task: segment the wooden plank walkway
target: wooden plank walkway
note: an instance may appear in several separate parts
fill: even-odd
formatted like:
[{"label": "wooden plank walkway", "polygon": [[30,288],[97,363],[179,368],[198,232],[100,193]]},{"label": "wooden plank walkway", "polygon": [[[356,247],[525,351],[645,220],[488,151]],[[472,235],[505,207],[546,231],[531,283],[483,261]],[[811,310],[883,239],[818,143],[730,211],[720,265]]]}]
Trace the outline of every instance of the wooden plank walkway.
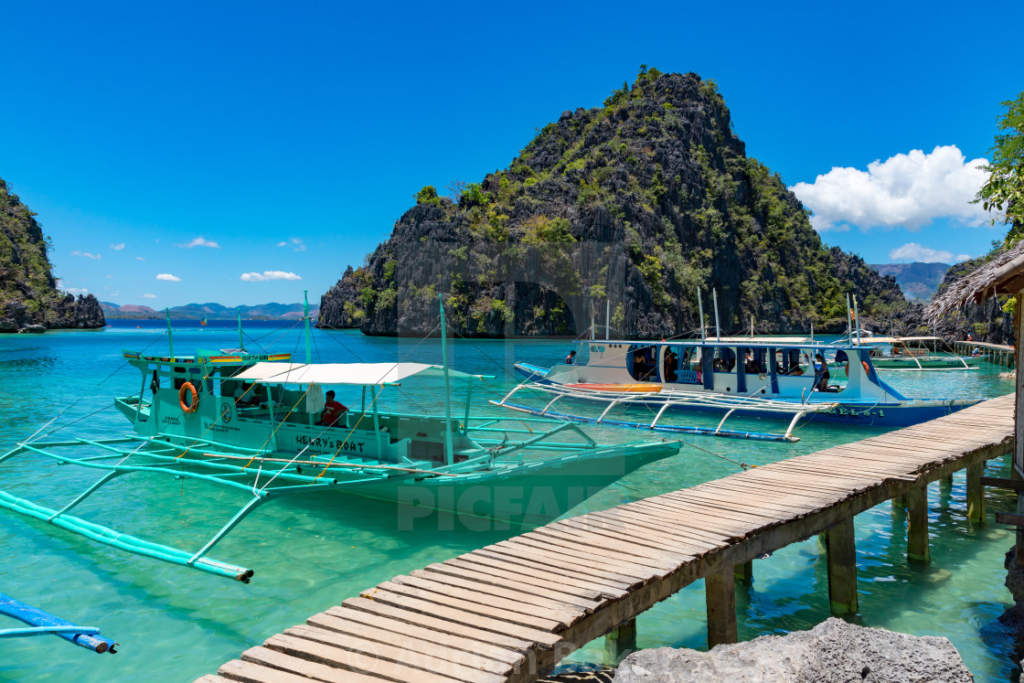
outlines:
[{"label": "wooden plank walkway", "polygon": [[[854,605],[856,601],[852,516],[894,497],[907,495],[912,506],[926,500],[921,488],[966,466],[976,482],[985,462],[1012,450],[1014,397],[1010,394],[931,422],[748,470],[708,483],[554,523],[378,585],[265,641],[196,683],[300,683],[313,680],[331,683],[379,683],[383,681],[491,683],[534,681],[572,651],[617,628],[694,581],[708,577],[709,639],[722,643],[735,638],[734,569],[760,555],[828,530],[831,547],[846,543],[847,562],[852,562]],[[927,554],[926,514],[923,538]]]}]

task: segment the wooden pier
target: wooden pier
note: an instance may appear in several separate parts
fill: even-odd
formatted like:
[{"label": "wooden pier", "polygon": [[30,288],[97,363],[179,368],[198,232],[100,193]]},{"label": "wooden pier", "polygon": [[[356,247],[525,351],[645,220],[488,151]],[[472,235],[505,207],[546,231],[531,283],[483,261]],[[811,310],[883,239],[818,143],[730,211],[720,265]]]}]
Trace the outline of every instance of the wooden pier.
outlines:
[{"label": "wooden pier", "polygon": [[706,579],[709,646],[737,641],[735,582],[749,580],[753,558],[819,534],[825,534],[831,610],[838,615],[858,612],[853,516],[890,499],[908,509],[908,560],[929,561],[927,484],[967,468],[968,517],[982,524],[986,515],[982,478],[985,462],[1013,451],[1014,398],[1011,394],[930,422],[748,470],[700,485],[554,523],[381,584],[269,639],[196,683],[300,683],[311,680],[332,683],[420,682],[425,683],[528,683],[549,672],[565,655],[603,635],[614,655],[635,649],[637,615],[697,580]]},{"label": "wooden pier", "polygon": [[1010,368],[1015,367],[1015,350],[1012,346],[980,342],[966,341],[955,341],[953,344],[954,351],[961,355],[970,355],[975,347],[986,350],[988,355],[993,363]]}]

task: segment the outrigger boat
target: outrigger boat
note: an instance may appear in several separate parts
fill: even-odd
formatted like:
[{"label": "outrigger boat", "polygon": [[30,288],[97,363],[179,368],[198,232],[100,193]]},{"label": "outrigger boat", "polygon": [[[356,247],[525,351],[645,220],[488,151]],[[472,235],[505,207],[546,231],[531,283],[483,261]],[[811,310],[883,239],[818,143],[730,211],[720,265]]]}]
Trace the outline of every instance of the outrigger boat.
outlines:
[{"label": "outrigger boat", "polygon": [[[94,469],[103,476],[60,509],[47,508],[0,490],[0,506],[41,520],[105,544],[142,555],[248,582],[253,570],[206,557],[210,550],[254,509],[277,497],[332,490],[514,524],[540,524],[570,509],[615,480],[645,464],[677,453],[680,444],[668,441],[599,445],[575,424],[554,420],[471,416],[471,384],[486,377],[448,369],[442,301],[442,366],[403,362],[389,363],[311,363],[308,303],[305,308],[306,363],[293,363],[289,354],[253,354],[245,351],[240,329],[240,348],[220,352],[200,351],[190,356],[175,355],[168,317],[170,352],[165,356],[123,351],[128,363],[140,371],[142,386],[138,394],[115,399],[115,406],[131,424],[136,433],[117,438],[40,442],[28,440],[0,457],[0,464],[20,455],[41,455],[57,463]],[[200,550],[191,552],[137,538],[69,514],[76,506],[114,478],[142,471],[201,481],[243,493],[249,500]],[[381,392],[414,377],[444,381],[444,416],[381,411]],[[345,413],[333,426],[316,425],[324,405],[321,387],[362,387],[362,405]],[[451,416],[450,380],[464,381],[468,385],[465,411],[459,420]],[[69,450],[89,450],[92,454],[73,457]],[[148,381],[153,396],[144,398]]]},{"label": "outrigger boat", "polygon": [[[588,341],[588,363],[545,367],[518,361],[514,368],[527,379],[494,404],[522,412],[564,419],[667,432],[777,441],[796,441],[792,431],[800,421],[880,427],[903,427],[930,420],[979,403],[982,399],[908,399],[880,378],[873,364],[872,347],[860,344],[864,332],[857,327],[852,343],[821,343],[797,338],[707,337],[702,325],[701,340],[648,342],[621,340]],[[785,433],[725,429],[730,416],[789,420]],[[668,410],[725,414],[716,427],[668,424],[664,417]],[[843,366],[847,379],[845,385],[834,385],[822,380],[829,356]],[[598,413],[569,413],[555,405],[565,399],[581,400],[604,409]],[[616,408],[647,408],[649,417],[645,422],[612,414]],[[539,394],[543,400],[537,405],[512,402],[519,392]],[[649,390],[633,391],[638,383]],[[849,330],[857,303],[854,299]],[[826,364],[815,362],[819,354]]]},{"label": "outrigger boat", "polygon": [[[951,369],[963,370],[977,367],[981,357],[959,356],[941,337],[929,336],[919,336],[915,337],[896,337],[888,350],[876,349],[872,351],[872,362],[877,369],[905,369],[918,370]],[[943,346],[949,351],[942,351]]]}]

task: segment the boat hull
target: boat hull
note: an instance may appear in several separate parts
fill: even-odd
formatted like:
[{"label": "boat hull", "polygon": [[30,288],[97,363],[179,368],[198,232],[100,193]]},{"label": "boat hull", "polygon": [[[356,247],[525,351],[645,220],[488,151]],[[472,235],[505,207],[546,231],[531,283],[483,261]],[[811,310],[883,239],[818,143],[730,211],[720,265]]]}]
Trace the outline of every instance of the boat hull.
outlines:
[{"label": "boat hull", "polygon": [[[843,401],[839,394],[816,394],[806,404],[824,403],[837,403],[833,408],[807,414],[802,421],[830,424],[851,425],[861,427],[906,427],[938,418],[979,403],[985,399],[921,399],[898,402],[875,402]],[[733,416],[790,421],[793,414],[774,411],[759,410],[755,407],[731,407],[705,404],[670,405],[669,411],[678,412],[693,412],[711,414],[724,414],[732,410]],[[515,363],[516,371],[537,384],[558,387],[569,390],[568,386],[545,379],[546,369],[524,363]],[[663,392],[659,394],[630,401],[629,405],[657,410],[672,398],[672,392]],[[800,401],[793,400],[794,412],[802,405]],[[775,398],[777,402],[785,399]]]}]

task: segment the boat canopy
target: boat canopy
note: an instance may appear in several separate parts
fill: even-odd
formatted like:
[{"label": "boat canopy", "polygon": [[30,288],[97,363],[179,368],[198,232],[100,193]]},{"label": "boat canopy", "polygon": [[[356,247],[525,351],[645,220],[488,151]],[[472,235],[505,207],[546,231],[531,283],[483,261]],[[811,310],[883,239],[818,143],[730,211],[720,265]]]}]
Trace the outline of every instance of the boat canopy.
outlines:
[{"label": "boat canopy", "polygon": [[668,341],[608,340],[586,340],[582,342],[593,347],[613,347],[618,346],[639,348],[650,347],[680,347],[695,348],[704,347],[759,348],[768,349],[797,348],[816,351],[837,350],[855,351],[868,348],[878,343],[876,337],[853,344],[840,340],[832,342],[812,341],[808,339],[783,337],[767,338],[735,337],[718,339],[710,337],[703,341],[699,339],[684,339]]},{"label": "boat canopy", "polygon": [[[232,379],[267,384],[304,384],[374,386],[397,383],[414,376],[427,377],[444,377],[443,366],[407,362],[391,363],[337,363],[315,364],[261,362],[232,377]],[[473,375],[449,369],[448,374],[452,379],[484,379],[484,375]]]}]

